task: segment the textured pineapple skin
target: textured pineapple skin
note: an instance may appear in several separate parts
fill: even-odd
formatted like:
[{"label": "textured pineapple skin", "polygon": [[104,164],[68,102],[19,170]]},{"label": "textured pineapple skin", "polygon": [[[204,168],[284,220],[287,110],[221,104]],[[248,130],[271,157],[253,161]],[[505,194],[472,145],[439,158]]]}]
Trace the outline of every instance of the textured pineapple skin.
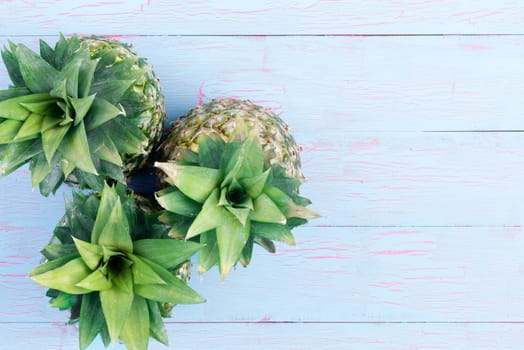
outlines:
[{"label": "textured pineapple skin", "polygon": [[[136,80],[133,86],[125,93],[122,103],[128,118],[133,119],[135,123],[148,138],[148,143],[144,147],[146,154],[134,154],[126,155],[124,159],[125,168],[124,173],[129,174],[145,165],[153,149],[157,146],[161,139],[166,119],[166,114],[164,100],[159,80],[154,73],[152,66],[148,65],[145,59],[138,56],[132,49],[131,45],[113,39],[94,36],[80,38],[80,40],[88,43],[90,51],[91,57],[96,58],[100,57],[104,52],[111,51],[115,54],[115,64],[126,58],[131,57],[137,59],[131,69],[141,71],[140,78]],[[120,79],[129,79],[125,76],[119,76]],[[136,106],[141,106],[137,111]]]},{"label": "textured pineapple skin", "polygon": [[[271,110],[255,104],[248,100],[228,99],[215,99],[210,102],[196,107],[188,112],[187,116],[182,116],[171,125],[167,138],[159,147],[160,160],[165,161],[179,161],[187,149],[198,153],[198,145],[197,141],[200,135],[218,134],[226,143],[234,137],[247,138],[247,132],[253,132],[264,152],[266,162],[271,165],[279,165],[284,169],[287,176],[303,180],[304,176],[301,170],[300,153],[301,149],[296,143],[287,124]],[[239,130],[237,126],[239,118],[245,123],[244,135],[238,135]]]}]

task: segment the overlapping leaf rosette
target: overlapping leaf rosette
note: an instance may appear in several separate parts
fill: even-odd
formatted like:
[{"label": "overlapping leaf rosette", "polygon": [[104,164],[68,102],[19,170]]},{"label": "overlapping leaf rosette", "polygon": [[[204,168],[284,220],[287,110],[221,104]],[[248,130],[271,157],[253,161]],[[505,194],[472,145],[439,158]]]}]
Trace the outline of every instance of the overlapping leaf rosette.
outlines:
[{"label": "overlapping leaf rosette", "polygon": [[7,175],[29,162],[33,186],[39,186],[41,193],[46,196],[54,192],[65,181],[101,191],[105,180],[110,179],[124,183],[125,177],[144,164],[150,152],[160,139],[165,121],[164,101],[158,80],[149,65],[126,45],[115,40],[93,37],[72,37],[67,39],[61,35],[53,50],[45,41],[40,41],[40,54],[35,53],[22,44],[10,43],[2,52],[2,57],[13,85],[7,89],[0,91],[0,174]]},{"label": "overlapping leaf rosette", "polygon": [[149,336],[167,345],[168,341],[162,318],[172,305],[202,303],[204,299],[177,277],[178,270],[202,246],[198,243],[169,239],[167,235],[168,227],[157,220],[157,214],[148,214],[137,207],[132,194],[127,194],[123,184],[112,187],[106,185],[101,195],[74,192],[74,200],[66,202],[66,214],[54,231],[54,239],[42,252],[47,261],[31,271],[30,276],[34,281],[49,288],[48,292],[52,305],[63,310],[71,309],[71,321],[79,321],[80,349],[86,349],[99,334],[105,345],[120,340],[130,349],[148,349]]},{"label": "overlapping leaf rosette", "polygon": [[[223,279],[239,263],[246,267],[251,261],[255,244],[275,253],[275,240],[292,245],[296,243],[291,230],[319,215],[307,208],[311,201],[299,195],[299,189],[304,180],[301,168],[300,151],[286,123],[270,109],[237,99],[217,99],[196,107],[175,122],[165,140],[159,145],[166,117],[160,85],[151,67],[126,44],[113,39],[75,36],[69,38],[61,37],[53,48],[41,40],[39,54],[20,44],[10,43],[0,52],[13,86],[0,91],[0,175],[7,175],[28,163],[33,187],[38,186],[41,194],[48,197],[65,181],[90,191],[73,190],[73,200],[66,201],[66,212],[54,231],[52,240],[42,251],[44,262],[29,273],[32,280],[46,287],[53,307],[70,311],[70,323],[78,323],[81,349],[86,349],[98,335],[106,346],[120,340],[130,349],[146,350],[151,337],[167,345],[168,341],[162,318],[169,316],[174,305],[200,303],[205,300],[187,285],[191,257],[198,252],[198,269],[202,274],[217,265]],[[149,163],[153,150],[157,150],[157,166],[160,189],[152,200],[130,193],[125,186],[132,174]]]},{"label": "overlapping leaf rosette", "polygon": [[236,121],[237,132],[227,142],[218,134],[202,134],[194,141],[197,146],[197,151],[183,152],[184,155],[174,162],[158,162],[154,164],[164,172],[168,186],[156,194],[157,201],[167,211],[160,216],[160,220],[171,225],[170,236],[199,242],[205,245],[199,252],[198,269],[202,274],[215,265],[219,266],[220,273],[223,279],[239,261],[244,267],[250,263],[255,242],[270,252],[275,252],[274,239],[294,246],[295,242],[291,229],[319,215],[305,207],[311,202],[297,193],[302,180],[287,176],[284,168],[277,164],[271,164],[265,161],[266,157],[255,134],[251,131],[240,116]]}]

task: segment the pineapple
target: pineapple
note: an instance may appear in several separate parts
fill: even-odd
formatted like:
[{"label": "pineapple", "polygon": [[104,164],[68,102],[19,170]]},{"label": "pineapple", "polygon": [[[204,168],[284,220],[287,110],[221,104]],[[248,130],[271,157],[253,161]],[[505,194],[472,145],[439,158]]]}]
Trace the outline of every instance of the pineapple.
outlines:
[{"label": "pineapple", "polygon": [[149,336],[168,346],[168,341],[162,318],[176,304],[190,304],[204,302],[203,298],[175,276],[185,263],[201,246],[197,243],[173,240],[167,237],[168,227],[157,220],[158,214],[149,214],[137,207],[133,194],[127,194],[123,185],[118,184],[114,187],[105,186],[101,195],[74,192],[73,200],[66,203],[66,214],[54,231],[54,239],[41,251],[47,261],[30,272],[30,277],[36,282],[49,288],[47,295],[51,297],[51,305],[62,310],[71,309],[70,323],[79,321],[79,335],[80,349],[86,349],[99,333],[105,345],[120,340],[130,349],[147,350]]},{"label": "pineapple", "polygon": [[[194,108],[187,115],[180,118],[172,124],[167,138],[159,148],[161,160],[179,161],[189,151],[198,152],[198,145],[197,141],[201,135],[208,135],[215,134],[219,136],[226,142],[237,136],[246,137],[248,132],[254,134],[265,155],[265,161],[271,165],[277,165],[283,168],[287,176],[303,181],[304,177],[301,170],[300,153],[301,149],[296,143],[287,124],[271,110],[255,104],[247,100],[243,101],[230,98],[226,99],[215,99],[208,103]],[[242,131],[237,124],[240,119],[246,128]],[[238,135],[241,131],[242,135]]]},{"label": "pineapple", "polygon": [[160,178],[163,189],[156,193],[157,202],[166,210],[158,219],[171,225],[170,236],[199,242],[205,245],[199,252],[198,270],[204,273],[217,264],[223,280],[239,260],[244,267],[250,263],[254,243],[258,244],[271,252],[275,252],[274,239],[292,245],[296,244],[290,229],[318,216],[306,207],[311,201],[298,195],[303,176],[300,167],[299,149],[284,122],[273,113],[247,101],[227,99],[217,100],[194,109],[186,116],[175,122],[169,135],[160,147],[160,161],[154,164],[164,173]]},{"label": "pineapple", "polygon": [[0,92],[0,174],[6,175],[29,162],[33,187],[39,186],[41,193],[46,196],[54,192],[65,181],[101,191],[106,178],[125,183],[127,176],[144,164],[149,154],[161,137],[165,120],[164,100],[158,80],[144,59],[137,56],[128,45],[109,39],[71,36],[68,40],[61,35],[53,50],[45,41],[40,41],[40,54],[36,54],[22,44],[10,43],[2,52],[2,57],[14,86]]}]

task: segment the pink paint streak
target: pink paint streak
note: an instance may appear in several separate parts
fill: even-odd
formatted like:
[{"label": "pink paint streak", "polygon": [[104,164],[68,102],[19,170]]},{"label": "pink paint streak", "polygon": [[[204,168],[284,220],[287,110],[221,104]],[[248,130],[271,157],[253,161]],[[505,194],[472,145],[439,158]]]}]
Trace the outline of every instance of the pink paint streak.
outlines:
[{"label": "pink paint streak", "polygon": [[371,254],[376,255],[405,255],[414,254],[427,253],[432,252],[429,250],[385,250],[381,251],[375,251],[371,252]]}]

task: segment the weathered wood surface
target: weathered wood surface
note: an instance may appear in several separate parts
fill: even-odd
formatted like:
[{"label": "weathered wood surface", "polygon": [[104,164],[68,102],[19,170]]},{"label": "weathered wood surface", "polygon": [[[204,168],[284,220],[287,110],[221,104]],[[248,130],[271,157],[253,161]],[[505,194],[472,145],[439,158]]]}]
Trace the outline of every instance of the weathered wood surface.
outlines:
[{"label": "weathered wood surface", "polygon": [[[521,184],[524,171],[524,141],[521,133],[340,133],[332,132],[329,138],[313,135],[300,135],[303,152],[303,165],[308,179],[301,191],[306,196],[313,199],[312,208],[323,216],[308,223],[313,226],[509,226],[524,225],[524,189]],[[9,222],[14,226],[28,217],[32,226],[44,223],[55,224],[62,214],[62,195],[47,199],[39,197],[38,190],[31,194],[29,174],[22,170],[15,175],[0,180],[0,208]],[[41,205],[43,212],[35,211]]]},{"label": "weathered wood surface", "polygon": [[[521,350],[524,339],[524,323],[508,324],[275,324],[256,324],[168,324],[167,329],[171,336],[169,349],[197,350],[204,349],[229,350],[243,350],[247,348],[257,350],[303,350],[308,349],[327,350],[367,349],[372,350],[448,350],[467,349],[490,350],[496,349],[513,350]],[[22,338],[26,349],[54,349],[67,350],[76,348],[78,333],[75,328],[61,324],[9,324],[0,324],[0,335],[6,348],[17,348]],[[152,340],[149,350],[164,350],[168,348]],[[101,343],[91,346],[90,350],[103,350]],[[113,350],[125,350],[123,346],[116,345]]]},{"label": "weathered wood surface", "polygon": [[[246,98],[275,109],[290,125],[299,141],[308,136],[331,138],[332,132],[372,131],[493,130],[524,129],[522,122],[523,101],[520,94],[524,86],[523,76],[524,38],[520,37],[232,37],[135,37],[123,39],[132,43],[140,54],[148,58],[160,78],[167,100],[167,109],[171,120],[182,115],[199,102],[223,96]],[[38,46],[38,38],[13,37],[14,42],[21,42],[36,50]],[[6,87],[9,82],[5,68],[0,66],[0,87]],[[52,44],[56,41],[57,35],[45,39]],[[0,46],[7,44],[7,38],[0,38]]]},{"label": "weathered wood surface", "polygon": [[114,1],[81,0],[71,1],[50,0],[46,1],[18,1],[2,0],[0,4],[0,33],[4,35],[37,35],[54,34],[58,31],[126,35],[132,34],[151,35],[257,35],[269,34],[276,35],[295,34],[446,34],[523,33],[522,21],[524,7],[521,1],[515,0],[407,1],[369,0],[364,2],[356,0],[260,0],[240,1],[230,0],[192,1],[148,0]]},{"label": "weathered wood surface", "polygon": [[[323,217],[296,231],[297,247],[278,246],[278,253],[273,256],[258,249],[249,269],[238,269],[222,284],[215,270],[202,278],[195,276],[190,284],[209,300],[205,305],[178,307],[168,325],[172,347],[176,349],[433,349],[521,349],[523,342],[524,194],[521,178],[524,171],[524,144],[522,132],[524,36],[472,36],[440,34],[523,34],[524,5],[517,1],[325,1],[98,1],[0,1],[0,46],[10,38],[36,49],[40,35],[53,43],[58,32],[113,35],[133,43],[141,55],[149,58],[162,80],[171,121],[196,104],[221,96],[247,98],[281,112],[304,149],[303,162],[308,181],[302,189]],[[41,260],[38,254],[64,210],[63,194],[70,195],[67,187],[46,200],[31,190],[26,168],[0,181],[0,348],[76,349],[78,335],[74,327],[64,325],[66,315],[50,308],[41,288],[26,278],[27,272]],[[8,85],[7,73],[0,64],[0,88]],[[153,342],[151,349],[166,348]],[[100,342],[89,349],[102,349]]]},{"label": "weathered wood surface", "polygon": [[[216,270],[202,277],[194,274],[191,285],[207,298],[207,303],[201,305],[179,306],[175,309],[173,322],[256,322],[260,321],[291,322],[500,322],[524,321],[524,307],[522,289],[524,235],[521,227],[306,227],[296,230],[297,247],[278,246],[277,254],[272,255],[258,248],[249,268],[237,268],[225,282],[221,282]],[[34,208],[32,218],[26,223],[19,218],[9,219],[1,224],[0,284],[5,292],[0,301],[1,319],[5,322],[59,322],[64,320],[65,314],[51,309],[44,294],[45,289],[36,285],[26,278],[26,273],[41,260],[36,253],[49,239],[54,222],[46,218],[46,208]],[[48,202],[59,213],[61,199],[51,198]],[[24,206],[38,202],[29,198]],[[21,206],[14,201],[11,208]],[[42,218],[35,223],[33,217]]]}]

